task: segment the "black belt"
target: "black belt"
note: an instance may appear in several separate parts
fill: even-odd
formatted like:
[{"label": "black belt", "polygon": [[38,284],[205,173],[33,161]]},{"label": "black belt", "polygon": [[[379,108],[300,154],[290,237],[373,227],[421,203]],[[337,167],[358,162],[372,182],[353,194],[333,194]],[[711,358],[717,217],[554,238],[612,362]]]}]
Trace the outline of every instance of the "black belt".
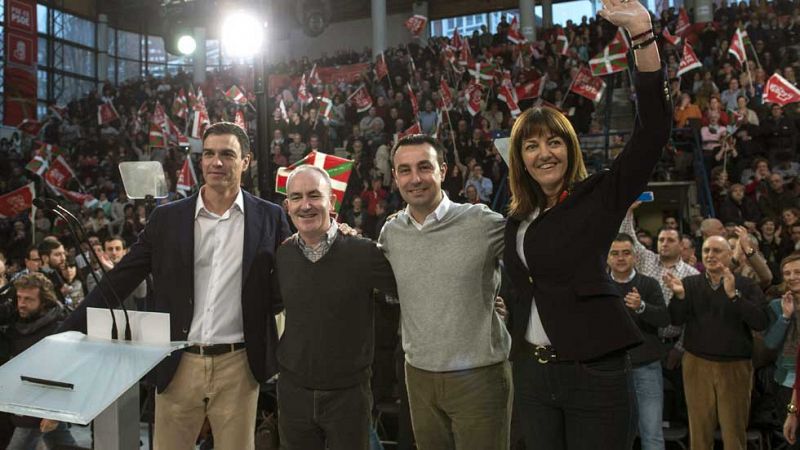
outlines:
[{"label": "black belt", "polygon": [[530,355],[540,364],[545,364],[558,361],[557,355],[555,350],[552,346],[546,345],[535,345],[523,340],[522,345],[525,354]]},{"label": "black belt", "polygon": [[245,348],[245,343],[236,343],[234,344],[217,344],[202,346],[204,345],[196,345],[185,348],[184,350],[190,353],[197,354],[204,356],[215,356],[224,354]]}]

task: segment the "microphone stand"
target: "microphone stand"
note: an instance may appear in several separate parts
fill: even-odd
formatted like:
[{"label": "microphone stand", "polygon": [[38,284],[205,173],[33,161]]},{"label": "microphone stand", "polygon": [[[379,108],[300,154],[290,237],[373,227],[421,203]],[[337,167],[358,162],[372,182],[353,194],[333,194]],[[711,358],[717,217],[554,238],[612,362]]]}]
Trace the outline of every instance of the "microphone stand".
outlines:
[{"label": "microphone stand", "polygon": [[[92,276],[96,283],[109,310],[112,314],[112,339],[118,339],[118,333],[115,333],[117,327],[113,310],[106,296],[102,286],[102,281],[106,279],[108,288],[116,301],[120,306],[123,311],[125,319],[125,327],[124,334],[125,340],[132,341],[130,325],[127,309],[114,289],[108,276],[108,272],[103,265],[93,247],[88,241],[88,233],[83,225],[71,212],[64,208],[53,199],[45,197],[44,202],[48,209],[62,217],[67,223],[69,228],[74,234],[74,238],[79,242],[86,242],[89,246],[90,253],[94,258],[104,276],[99,281],[94,270],[90,270]],[[77,230],[80,230],[82,236],[76,232],[75,225],[77,225]]]}]

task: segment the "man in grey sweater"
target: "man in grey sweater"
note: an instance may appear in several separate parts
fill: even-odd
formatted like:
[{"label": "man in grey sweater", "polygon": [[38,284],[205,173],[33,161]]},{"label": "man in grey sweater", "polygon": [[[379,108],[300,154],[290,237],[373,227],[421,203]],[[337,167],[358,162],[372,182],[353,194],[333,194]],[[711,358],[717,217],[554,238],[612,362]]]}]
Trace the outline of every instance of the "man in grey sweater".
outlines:
[{"label": "man in grey sweater", "polygon": [[400,140],[392,150],[393,173],[402,196],[408,206],[384,226],[379,240],[395,274],[402,314],[401,321],[403,347],[406,355],[406,377],[413,426],[418,448],[422,450],[475,449],[505,449],[509,448],[512,387],[510,365],[507,359],[511,340],[504,324],[493,306],[500,287],[500,260],[503,250],[504,218],[484,205],[458,204],[451,202],[440,188],[447,168],[443,160],[443,149],[434,139],[423,135],[413,135]]}]

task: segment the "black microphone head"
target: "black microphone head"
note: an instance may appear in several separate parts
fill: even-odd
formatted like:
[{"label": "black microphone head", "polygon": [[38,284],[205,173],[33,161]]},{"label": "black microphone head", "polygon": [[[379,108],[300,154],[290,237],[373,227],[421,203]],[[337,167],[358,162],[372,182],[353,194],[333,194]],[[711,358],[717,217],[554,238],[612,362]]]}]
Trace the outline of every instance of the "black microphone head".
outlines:
[{"label": "black microphone head", "polygon": [[46,204],[42,198],[38,197],[34,198],[32,202],[35,207],[42,209],[50,209]]},{"label": "black microphone head", "polygon": [[43,199],[48,208],[55,209],[60,207],[60,204],[55,200],[51,198],[47,197]]}]

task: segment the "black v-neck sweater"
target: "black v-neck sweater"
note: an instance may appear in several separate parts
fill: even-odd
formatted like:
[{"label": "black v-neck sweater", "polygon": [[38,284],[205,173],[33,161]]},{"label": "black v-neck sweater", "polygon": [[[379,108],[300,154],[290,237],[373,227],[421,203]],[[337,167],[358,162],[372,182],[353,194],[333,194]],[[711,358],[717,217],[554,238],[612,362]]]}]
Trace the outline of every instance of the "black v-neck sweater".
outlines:
[{"label": "black v-neck sweater", "polygon": [[276,268],[286,316],[285,330],[278,347],[278,360],[282,377],[289,377],[293,382],[310,389],[330,390],[349,387],[369,379],[374,353],[374,311],[373,288],[396,296],[396,286],[392,268],[375,242],[366,239],[346,236],[340,233],[326,254],[317,262],[309,261],[293,239],[278,248]]}]

